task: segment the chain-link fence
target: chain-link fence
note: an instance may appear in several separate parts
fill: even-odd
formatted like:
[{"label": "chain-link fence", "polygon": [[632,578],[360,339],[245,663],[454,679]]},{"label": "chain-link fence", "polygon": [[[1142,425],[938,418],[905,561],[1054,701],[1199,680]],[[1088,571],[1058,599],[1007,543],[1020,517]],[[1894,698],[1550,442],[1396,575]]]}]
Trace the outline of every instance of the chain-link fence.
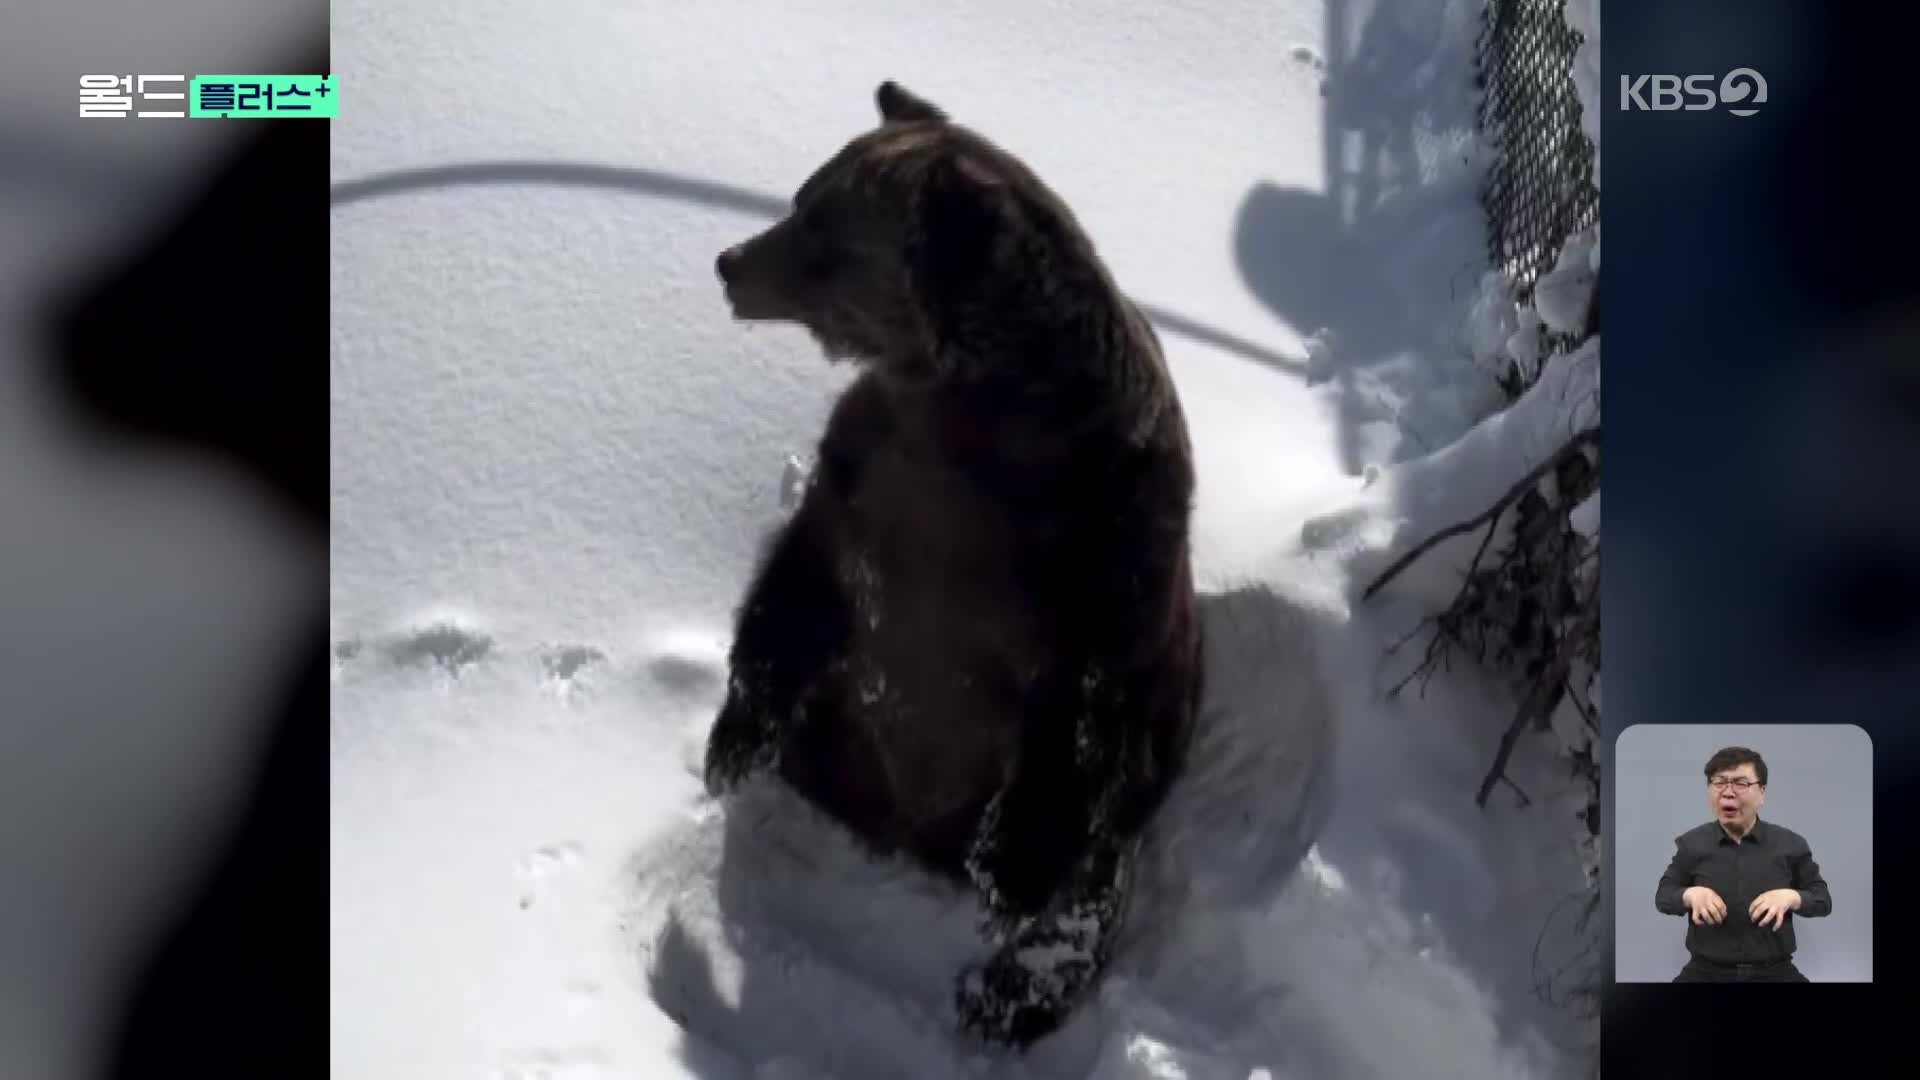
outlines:
[{"label": "chain-link fence", "polygon": [[[1579,102],[1570,69],[1582,39],[1564,20],[1564,0],[1487,0],[1475,49],[1476,75],[1481,94],[1478,124],[1497,152],[1481,196],[1488,222],[1489,253],[1494,265],[1507,275],[1517,301],[1528,303],[1536,280],[1553,267],[1567,238],[1597,223],[1600,195],[1592,180],[1593,148],[1581,127]],[[1542,356],[1566,350],[1597,330],[1597,304],[1584,334],[1566,335],[1542,328]]]}]

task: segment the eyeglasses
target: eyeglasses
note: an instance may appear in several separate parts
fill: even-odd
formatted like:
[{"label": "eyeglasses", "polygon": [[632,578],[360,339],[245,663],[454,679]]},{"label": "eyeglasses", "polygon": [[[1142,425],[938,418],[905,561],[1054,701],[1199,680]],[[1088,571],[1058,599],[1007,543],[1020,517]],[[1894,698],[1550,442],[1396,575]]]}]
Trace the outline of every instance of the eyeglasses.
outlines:
[{"label": "eyeglasses", "polygon": [[1712,778],[1707,781],[1709,788],[1734,788],[1742,792],[1757,785],[1756,781],[1743,778]]}]

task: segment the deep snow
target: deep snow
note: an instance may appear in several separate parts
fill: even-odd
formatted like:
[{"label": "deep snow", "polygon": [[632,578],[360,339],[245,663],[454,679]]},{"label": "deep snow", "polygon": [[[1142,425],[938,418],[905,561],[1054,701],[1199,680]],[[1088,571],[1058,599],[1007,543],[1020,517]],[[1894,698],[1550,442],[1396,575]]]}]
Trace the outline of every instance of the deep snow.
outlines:
[{"label": "deep snow", "polygon": [[[1597,409],[1598,349],[1553,363],[1520,405],[1476,427],[1500,399],[1483,365],[1521,317],[1484,286],[1468,64],[1475,3],[1147,5],[1117,10],[1064,2],[902,9],[886,3],[632,6],[336,3],[333,62],[355,92],[334,133],[334,217],[333,1073],[352,1078],[944,1075],[1205,1077],[1548,1076],[1584,1073],[1592,1031],[1536,988],[1578,945],[1569,913],[1585,882],[1574,816],[1585,804],[1550,739],[1525,739],[1508,772],[1533,801],[1472,803],[1512,704],[1460,665],[1417,695],[1381,700],[1412,656],[1384,657],[1472,553],[1447,544],[1365,606],[1350,598],[1400,550],[1482,507]],[[1198,762],[1158,825],[1128,944],[1099,1000],[1024,1062],[996,1062],[958,1042],[945,1015],[952,973],[972,951],[967,907],[902,869],[867,862],[774,789],[755,787],[722,810],[696,780],[700,742],[720,694],[728,610],[839,385],[801,333],[731,325],[710,275],[713,253],[762,224],[812,165],[872,120],[871,89],[895,76],[1023,155],[1075,205],[1124,285],[1156,314],[1201,454],[1198,532],[1215,685]],[[424,184],[378,186],[398,169],[472,165]]]}]

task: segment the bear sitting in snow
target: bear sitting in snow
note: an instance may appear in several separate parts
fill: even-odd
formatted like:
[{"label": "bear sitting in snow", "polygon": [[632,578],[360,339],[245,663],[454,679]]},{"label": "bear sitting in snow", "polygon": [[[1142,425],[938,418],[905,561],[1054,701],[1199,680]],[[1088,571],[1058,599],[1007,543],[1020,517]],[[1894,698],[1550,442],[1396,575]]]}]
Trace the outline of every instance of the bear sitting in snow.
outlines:
[{"label": "bear sitting in snow", "polygon": [[833,409],[803,501],[766,550],[736,618],[727,697],[710,733],[705,764],[708,789],[719,795],[755,772],[770,771],[877,852],[904,855],[982,896],[994,957],[958,978],[960,1020],[987,1039],[1022,1047],[1057,1028],[1094,986],[1121,921],[1135,841],[1183,764],[1201,693],[1202,657],[1188,545],[1195,472],[1185,419],[1152,328],[1121,292],[1067,206],[1019,161],[890,81],[877,90],[881,124],[850,142],[800,186],[790,216],[720,256],[716,267],[735,317],[804,325],[832,359],[856,361],[862,371]]}]

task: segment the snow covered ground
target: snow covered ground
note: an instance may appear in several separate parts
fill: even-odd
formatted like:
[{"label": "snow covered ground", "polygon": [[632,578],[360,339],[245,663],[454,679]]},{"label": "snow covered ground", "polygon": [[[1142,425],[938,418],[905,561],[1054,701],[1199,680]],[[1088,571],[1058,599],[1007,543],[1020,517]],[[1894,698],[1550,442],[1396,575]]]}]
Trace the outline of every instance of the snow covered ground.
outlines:
[{"label": "snow covered ground", "polygon": [[[1512,705],[1462,666],[1393,703],[1381,697],[1412,659],[1385,650],[1449,591],[1450,546],[1362,607],[1355,598],[1373,571],[1437,527],[1471,515],[1560,442],[1572,407],[1598,388],[1597,352],[1553,368],[1512,414],[1475,427],[1500,401],[1481,364],[1514,332],[1514,312],[1484,298],[1469,66],[1475,2],[1102,5],[1011,0],[976,5],[660,3],[342,0],[333,7],[334,62],[347,102],[334,128],[332,1019],[334,1076],[357,1078],[865,1077],[1551,1077],[1585,1072],[1592,1033],[1539,986],[1575,946],[1570,904],[1585,884],[1573,818],[1585,803],[1547,739],[1523,740],[1509,773],[1533,800],[1472,801]],[[710,271],[715,252],[762,226],[819,160],[873,121],[872,88],[893,76],[1027,158],[1074,206],[1129,290],[1158,321],[1201,454],[1198,567],[1206,587],[1214,688],[1197,763],[1158,826],[1129,941],[1098,1001],[1024,1061],[996,1060],[957,1040],[946,1013],[952,971],[973,954],[967,905],[900,868],[869,863],[775,790],[755,788],[723,810],[701,792],[695,764],[722,682],[727,622],[762,532],[778,518],[784,461],[806,453],[846,372],[828,368],[800,332],[732,325]]]}]

